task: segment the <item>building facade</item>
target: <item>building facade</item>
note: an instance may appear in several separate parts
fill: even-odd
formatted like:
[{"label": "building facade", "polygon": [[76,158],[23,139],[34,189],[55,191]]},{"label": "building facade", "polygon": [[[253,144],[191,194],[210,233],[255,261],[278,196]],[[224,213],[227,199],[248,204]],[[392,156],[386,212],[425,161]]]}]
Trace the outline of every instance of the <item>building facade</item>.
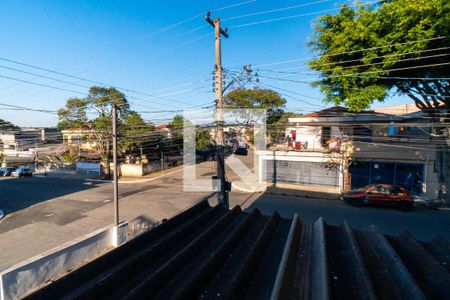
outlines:
[{"label": "building facade", "polygon": [[[357,188],[370,184],[381,183],[402,185],[413,193],[430,199],[437,198],[439,189],[441,161],[439,155],[440,150],[431,129],[428,119],[422,117],[421,112],[408,107],[402,108],[397,106],[379,111],[353,113],[342,107],[335,107],[305,115],[289,118],[290,125],[286,130],[286,150],[271,154],[267,153],[261,156],[266,165],[266,179],[275,178],[277,181],[309,186],[327,186],[342,190]],[[402,114],[403,110],[410,113]],[[344,144],[347,148],[343,149]]]}]

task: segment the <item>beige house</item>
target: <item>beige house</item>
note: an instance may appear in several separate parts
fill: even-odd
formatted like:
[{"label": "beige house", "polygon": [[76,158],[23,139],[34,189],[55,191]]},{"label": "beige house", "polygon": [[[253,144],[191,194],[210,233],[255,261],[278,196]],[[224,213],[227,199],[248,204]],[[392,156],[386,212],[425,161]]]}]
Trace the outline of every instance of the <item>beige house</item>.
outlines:
[{"label": "beige house", "polygon": [[93,130],[88,130],[79,129],[75,130],[62,130],[61,132],[63,136],[63,142],[67,144],[70,147],[76,147],[82,150],[88,151],[92,151],[95,150],[96,144],[96,142],[92,141],[93,137]]}]

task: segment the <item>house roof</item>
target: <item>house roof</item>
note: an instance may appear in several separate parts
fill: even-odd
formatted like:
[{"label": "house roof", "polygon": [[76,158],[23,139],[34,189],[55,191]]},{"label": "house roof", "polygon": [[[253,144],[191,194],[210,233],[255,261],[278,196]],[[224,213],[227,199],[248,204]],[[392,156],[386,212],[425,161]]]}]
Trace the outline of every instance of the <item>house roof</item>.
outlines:
[{"label": "house roof", "polygon": [[340,226],[332,226],[324,223],[322,217],[313,223],[302,220],[296,215],[291,219],[283,219],[276,212],[269,216],[264,216],[256,209],[250,212],[243,212],[238,206],[230,210],[220,206],[211,207],[207,202],[203,201],[160,225],[29,295],[27,299],[57,299],[61,298],[110,299],[201,299],[217,298],[238,299],[330,299],[334,298],[369,299],[450,299],[450,242],[438,236],[428,243],[418,241],[406,232],[396,236],[383,236],[375,227],[366,232],[355,230],[345,222]]},{"label": "house roof", "polygon": [[388,114],[371,111],[352,112],[346,107],[337,106],[328,108],[315,112],[307,114],[289,118],[289,123],[295,123],[305,125],[314,125],[312,126],[321,125],[326,123],[333,124],[351,123],[358,122],[386,122],[399,121],[403,119],[400,117]]},{"label": "house roof", "polygon": [[169,129],[169,125],[167,124],[159,124],[161,125],[156,125],[154,128],[156,131],[161,130]]},{"label": "house roof", "polygon": [[351,112],[350,112],[348,108],[340,106],[334,106],[336,107],[332,107],[324,109],[319,111],[306,114],[293,117],[294,118],[303,118],[324,117],[335,117],[351,115],[374,114],[378,114],[377,112],[373,111]]}]

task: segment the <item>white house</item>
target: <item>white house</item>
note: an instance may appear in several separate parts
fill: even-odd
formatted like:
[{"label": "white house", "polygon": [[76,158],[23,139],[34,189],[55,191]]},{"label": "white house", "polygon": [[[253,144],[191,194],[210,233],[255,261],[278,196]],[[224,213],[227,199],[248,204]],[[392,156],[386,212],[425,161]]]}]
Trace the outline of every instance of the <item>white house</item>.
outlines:
[{"label": "white house", "polygon": [[[440,155],[433,137],[427,118],[421,118],[421,113],[408,107],[397,107],[382,110],[354,113],[342,107],[335,107],[312,113],[289,118],[290,125],[285,132],[290,145],[287,152],[266,153],[260,157],[266,164],[266,178],[271,179],[276,168],[276,177],[279,182],[284,182],[310,186],[327,186],[342,190],[344,186],[343,179],[344,165],[348,166],[351,187],[356,188],[375,183],[398,184],[404,186],[416,194],[431,198],[437,197],[442,166]],[[345,140],[351,142],[353,150],[350,156],[346,159],[339,148],[339,143]],[[333,158],[343,166],[329,169],[329,162],[331,155],[341,155],[341,160]],[[402,111],[410,112],[402,115]],[[387,111],[394,112],[388,115]]]}]

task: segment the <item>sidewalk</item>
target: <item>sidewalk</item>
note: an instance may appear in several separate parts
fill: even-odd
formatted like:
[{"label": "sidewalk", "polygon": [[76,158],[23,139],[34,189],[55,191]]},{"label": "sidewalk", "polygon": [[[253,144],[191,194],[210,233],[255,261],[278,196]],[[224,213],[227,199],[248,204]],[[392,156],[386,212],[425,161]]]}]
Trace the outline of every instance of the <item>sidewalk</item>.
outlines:
[{"label": "sidewalk", "polygon": [[[119,177],[119,183],[140,183],[152,181],[168,175],[170,175],[182,170],[182,166],[178,166],[162,171],[158,171],[145,175],[141,177]],[[112,182],[112,180],[110,180],[91,178],[88,177],[84,179],[87,181],[98,182],[106,182],[104,183]]]},{"label": "sidewalk", "polygon": [[[87,211],[78,210],[78,206],[84,205],[82,200],[76,202],[66,196],[46,201],[20,211],[23,215],[33,215],[38,209],[40,214],[48,211],[49,217],[44,220],[32,221],[25,225],[10,230],[0,234],[0,271],[10,266],[48,250],[94,231],[105,226],[113,224],[113,201],[102,201],[92,199],[89,192],[83,191],[78,193],[79,198],[86,198],[86,205],[90,204],[98,207]],[[181,195],[178,189],[168,190],[164,188],[156,188],[148,191],[138,192],[120,198],[119,207],[121,220],[129,221],[141,217],[156,223],[164,219],[168,219],[208,195],[210,193],[188,193]],[[68,220],[63,224],[59,221],[63,218],[70,218],[71,215],[80,216],[72,221]],[[113,198],[109,190],[105,194],[106,198]],[[10,222],[7,217],[1,222]]]},{"label": "sidewalk", "polygon": [[250,188],[246,185],[239,181],[234,181],[232,184],[232,189],[247,193],[264,192],[265,194],[278,195],[289,196],[293,196],[305,198],[319,198],[333,200],[337,200],[341,197],[341,193],[339,189],[332,188],[328,188],[312,186],[306,186],[291,184],[277,183],[275,187],[272,183],[267,183],[267,187],[265,191],[262,190],[263,187],[255,185],[254,187]]}]

